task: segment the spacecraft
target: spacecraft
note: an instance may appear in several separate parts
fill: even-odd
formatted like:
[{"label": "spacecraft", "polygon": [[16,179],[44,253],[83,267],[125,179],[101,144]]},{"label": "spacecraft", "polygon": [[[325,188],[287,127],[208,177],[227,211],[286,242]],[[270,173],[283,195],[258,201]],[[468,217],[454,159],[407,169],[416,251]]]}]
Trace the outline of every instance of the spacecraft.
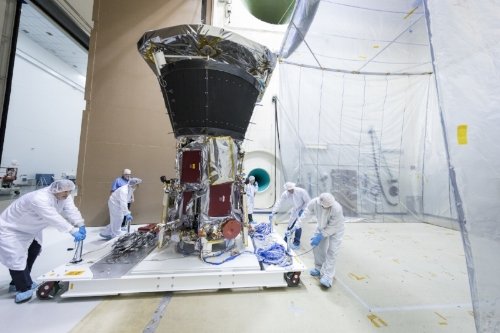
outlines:
[{"label": "spacecraft", "polygon": [[[145,231],[145,238],[134,233],[111,240],[107,246],[89,252],[85,255],[40,277],[42,284],[37,293],[40,299],[49,299],[56,292],[60,281],[69,282],[68,290],[61,297],[79,297],[101,295],[113,295],[122,293],[250,287],[272,287],[295,286],[300,282],[300,273],[307,268],[284,244],[283,237],[272,232],[267,222],[252,229],[252,238],[249,242],[243,164],[244,154],[242,144],[255,105],[262,97],[276,63],[276,56],[265,47],[232,32],[208,25],[181,25],[144,33],[138,44],[139,52],[157,77],[176,141],[176,178],[160,177],[164,187],[163,213],[161,221]],[[282,256],[276,260],[278,250],[282,251]]]},{"label": "spacecraft", "polygon": [[241,147],[255,104],[261,99],[276,63],[276,56],[263,46],[224,29],[206,25],[182,25],[145,33],[138,43],[139,51],[157,77],[177,142],[177,178],[165,181],[166,209],[163,234],[178,237],[178,249],[184,252],[200,250],[202,258],[227,249],[233,239],[243,231],[246,224],[243,164],[244,153]]}]

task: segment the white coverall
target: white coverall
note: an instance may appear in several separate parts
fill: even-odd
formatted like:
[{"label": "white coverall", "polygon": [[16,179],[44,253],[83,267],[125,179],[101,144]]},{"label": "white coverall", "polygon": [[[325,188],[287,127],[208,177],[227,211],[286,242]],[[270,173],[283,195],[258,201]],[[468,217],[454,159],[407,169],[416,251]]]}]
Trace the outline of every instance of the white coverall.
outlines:
[{"label": "white coverall", "polygon": [[111,194],[108,200],[108,205],[110,217],[110,223],[101,233],[104,235],[110,236],[113,238],[121,234],[121,227],[124,216],[131,214],[130,210],[128,208],[128,203],[133,193],[134,189],[127,184],[120,187],[113,192]]},{"label": "white coverall", "polygon": [[249,183],[244,186],[246,186],[247,206],[247,213],[249,214],[253,214],[255,196],[258,190],[258,184],[259,183],[255,182],[253,184]]},{"label": "white coverall", "polygon": [[283,192],[280,198],[275,204],[272,211],[273,216],[279,210],[281,205],[286,204],[290,204],[293,206],[291,210],[288,224],[288,228],[291,228],[294,221],[297,220],[297,221],[294,227],[297,229],[301,229],[301,223],[299,219],[298,221],[299,212],[305,209],[305,208],[311,199],[309,195],[306,190],[299,187],[295,187],[292,194],[287,189]]},{"label": "white coverall", "polygon": [[55,227],[58,231],[65,232],[70,232],[76,227],[84,226],[84,220],[75,205],[71,195],[63,200],[58,200],[53,193],[49,192],[49,187],[38,190],[28,193],[19,198],[4,210],[0,216],[0,262],[12,270],[20,271],[26,269],[27,254],[28,248],[35,238],[40,245],[42,244],[42,230],[49,226]]},{"label": "white coverall", "polygon": [[313,248],[315,268],[320,271],[321,276],[326,277],[331,283],[335,274],[335,266],[336,258],[344,233],[344,219],[342,207],[336,200],[330,208],[322,208],[319,197],[311,200],[301,217],[300,220],[306,222],[316,218],[317,222],[315,233],[321,233],[323,238],[317,246]]}]

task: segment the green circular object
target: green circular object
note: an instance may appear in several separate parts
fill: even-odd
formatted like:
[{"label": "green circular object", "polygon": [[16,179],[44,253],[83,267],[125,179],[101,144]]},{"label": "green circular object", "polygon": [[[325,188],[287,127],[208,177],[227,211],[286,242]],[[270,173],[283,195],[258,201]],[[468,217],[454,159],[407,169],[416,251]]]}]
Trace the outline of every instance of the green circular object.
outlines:
[{"label": "green circular object", "polygon": [[268,23],[277,25],[282,24],[288,23],[294,10],[296,1],[294,0],[243,0],[243,2],[251,14],[258,19]]},{"label": "green circular object", "polygon": [[256,169],[251,170],[248,176],[254,176],[256,181],[258,184],[258,192],[262,192],[266,190],[270,185],[270,183],[271,179],[269,173],[265,170],[260,168],[256,168]]}]

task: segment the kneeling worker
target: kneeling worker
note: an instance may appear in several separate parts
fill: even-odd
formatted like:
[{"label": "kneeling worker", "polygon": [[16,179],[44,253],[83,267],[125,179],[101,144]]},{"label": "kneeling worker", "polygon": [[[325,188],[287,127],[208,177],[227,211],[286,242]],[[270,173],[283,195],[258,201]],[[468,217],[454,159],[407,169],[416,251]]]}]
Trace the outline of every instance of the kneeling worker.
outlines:
[{"label": "kneeling worker", "polygon": [[8,268],[12,279],[10,290],[17,291],[15,298],[15,303],[21,303],[30,300],[37,285],[33,281],[30,275],[33,264],[41,251],[42,237],[42,230],[50,225],[62,232],[68,232],[78,241],[84,240],[86,236],[84,221],[72,198],[71,193],[76,187],[71,180],[64,179],[55,181],[49,186],[26,194],[17,199],[4,210],[0,216],[0,262]]}]

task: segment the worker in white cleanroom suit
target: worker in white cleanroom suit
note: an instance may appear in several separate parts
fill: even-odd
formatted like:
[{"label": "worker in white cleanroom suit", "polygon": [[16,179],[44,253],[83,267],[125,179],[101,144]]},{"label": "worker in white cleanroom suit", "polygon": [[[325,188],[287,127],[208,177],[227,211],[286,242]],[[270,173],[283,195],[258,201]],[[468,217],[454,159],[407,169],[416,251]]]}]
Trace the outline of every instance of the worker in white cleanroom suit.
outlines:
[{"label": "worker in white cleanroom suit", "polygon": [[121,235],[121,226],[124,216],[128,224],[134,219],[128,207],[128,203],[135,190],[142,180],[138,178],[130,178],[127,184],[124,185],[112,192],[108,200],[108,204],[110,219],[110,223],[99,235],[103,238],[108,240]]},{"label": "worker in white cleanroom suit", "polygon": [[315,218],[317,222],[315,233],[310,243],[313,248],[315,268],[310,271],[311,276],[320,276],[320,283],[327,288],[331,287],[335,273],[335,266],[336,258],[344,233],[344,219],[342,207],[335,199],[333,195],[329,193],[323,193],[310,201],[301,217],[298,219],[302,222],[306,222]]},{"label": "worker in white cleanroom suit", "polygon": [[248,184],[245,185],[245,190],[247,198],[247,207],[248,219],[251,224],[253,221],[253,216],[254,204],[255,196],[258,191],[258,184],[256,181],[254,176],[249,176],[248,180]]},{"label": "worker in white cleanroom suit", "polygon": [[[121,176],[115,179],[112,184],[110,193],[112,193],[117,189],[122,186],[128,184],[128,182],[132,176],[132,173],[130,169],[124,169]],[[132,202],[134,201],[134,196],[133,195],[129,197],[128,208],[130,210]],[[126,227],[127,223],[124,216],[121,227],[123,228]]]},{"label": "worker in white cleanroom suit", "polygon": [[30,300],[37,286],[30,276],[32,265],[41,251],[42,237],[42,230],[50,225],[62,232],[67,232],[74,236],[75,241],[81,241],[85,239],[86,235],[84,220],[74,203],[71,193],[75,187],[72,181],[64,179],[55,181],[49,186],[23,195],[8,206],[0,216],[0,262],[8,267],[12,280],[9,291],[17,291],[14,302],[19,303]]},{"label": "worker in white cleanroom suit", "polygon": [[300,242],[302,231],[300,220],[298,219],[310,200],[310,197],[306,190],[296,186],[296,184],[288,181],[284,186],[285,191],[282,194],[280,198],[275,204],[269,217],[270,224],[272,221],[273,217],[283,204],[291,204],[292,207],[285,237],[285,242],[294,232],[294,237],[292,249],[298,249],[300,246]]}]

